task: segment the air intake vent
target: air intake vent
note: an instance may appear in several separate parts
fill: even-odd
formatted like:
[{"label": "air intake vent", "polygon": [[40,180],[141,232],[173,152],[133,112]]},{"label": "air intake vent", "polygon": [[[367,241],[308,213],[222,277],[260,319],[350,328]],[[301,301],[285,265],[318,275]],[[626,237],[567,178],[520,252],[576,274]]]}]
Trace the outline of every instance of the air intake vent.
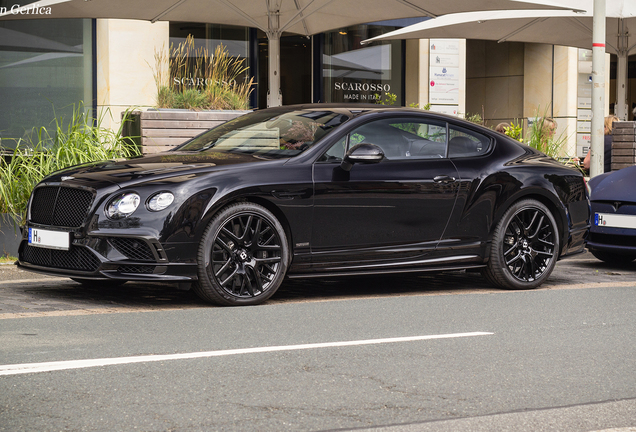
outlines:
[{"label": "air intake vent", "polygon": [[100,261],[94,254],[84,247],[71,247],[68,251],[42,248],[26,245],[22,254],[22,261],[44,267],[92,272],[96,271],[100,265]]}]

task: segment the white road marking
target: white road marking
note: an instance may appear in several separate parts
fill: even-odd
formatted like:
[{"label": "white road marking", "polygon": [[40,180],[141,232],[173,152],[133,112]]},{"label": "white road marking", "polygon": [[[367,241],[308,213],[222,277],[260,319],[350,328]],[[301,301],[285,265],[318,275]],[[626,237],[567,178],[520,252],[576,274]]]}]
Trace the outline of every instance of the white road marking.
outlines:
[{"label": "white road marking", "polygon": [[455,338],[492,335],[495,333],[483,332],[472,332],[470,333],[461,333],[391,338],[309,344],[250,348],[163,355],[151,355],[96,359],[63,361],[4,365],[0,365],[0,375],[12,375],[63,370],[149,362],[190,359],[233,355],[314,349],[391,343],[408,342],[425,340]]}]

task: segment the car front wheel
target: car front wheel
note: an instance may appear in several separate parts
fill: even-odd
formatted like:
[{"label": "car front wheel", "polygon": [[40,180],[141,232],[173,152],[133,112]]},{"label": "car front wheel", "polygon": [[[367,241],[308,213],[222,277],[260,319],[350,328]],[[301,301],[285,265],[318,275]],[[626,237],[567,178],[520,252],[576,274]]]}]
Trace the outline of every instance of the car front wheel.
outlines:
[{"label": "car front wheel", "polygon": [[540,286],[551,274],[555,266],[559,251],[559,238],[557,226],[553,215],[545,205],[538,201],[530,199],[526,199],[513,204],[504,214],[496,228],[493,237],[488,265],[483,272],[485,277],[492,283],[504,289],[531,289]]},{"label": "car front wheel", "polygon": [[275,216],[264,207],[253,203],[236,203],[221,209],[214,217],[206,229],[200,244],[198,254],[198,280],[193,286],[195,293],[204,300],[221,305],[254,305],[262,303],[271,297],[280,286],[287,270],[289,259],[289,250],[284,229]]}]

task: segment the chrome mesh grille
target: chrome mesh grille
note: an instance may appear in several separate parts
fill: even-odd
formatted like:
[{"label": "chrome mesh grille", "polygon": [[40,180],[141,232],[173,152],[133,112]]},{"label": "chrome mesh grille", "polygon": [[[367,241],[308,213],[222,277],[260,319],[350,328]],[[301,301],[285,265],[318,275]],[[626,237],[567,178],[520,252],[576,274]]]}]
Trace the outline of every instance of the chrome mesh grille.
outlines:
[{"label": "chrome mesh grille", "polygon": [[82,189],[57,186],[46,186],[37,188],[34,192],[31,207],[31,221],[38,224],[67,227],[80,227],[85,220],[91,207],[93,200],[93,194],[89,191]]}]

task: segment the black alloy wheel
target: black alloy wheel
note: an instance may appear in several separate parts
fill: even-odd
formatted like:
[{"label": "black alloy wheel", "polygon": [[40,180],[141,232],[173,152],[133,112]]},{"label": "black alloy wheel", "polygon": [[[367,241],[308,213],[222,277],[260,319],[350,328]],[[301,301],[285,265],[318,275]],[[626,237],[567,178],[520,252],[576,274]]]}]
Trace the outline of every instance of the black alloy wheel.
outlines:
[{"label": "black alloy wheel", "polygon": [[224,208],[212,219],[205,232],[199,248],[198,259],[198,282],[193,284],[194,292],[206,301],[222,305],[253,305],[262,303],[274,294],[282,282],[288,266],[289,250],[284,229],[280,223],[270,211],[259,205],[251,203],[237,203]]},{"label": "black alloy wheel", "polygon": [[517,202],[507,210],[495,230],[491,247],[491,256],[484,274],[490,282],[504,289],[530,289],[538,287],[549,277],[553,270],[559,255],[559,235],[555,220],[549,209],[539,201],[529,199]]}]

